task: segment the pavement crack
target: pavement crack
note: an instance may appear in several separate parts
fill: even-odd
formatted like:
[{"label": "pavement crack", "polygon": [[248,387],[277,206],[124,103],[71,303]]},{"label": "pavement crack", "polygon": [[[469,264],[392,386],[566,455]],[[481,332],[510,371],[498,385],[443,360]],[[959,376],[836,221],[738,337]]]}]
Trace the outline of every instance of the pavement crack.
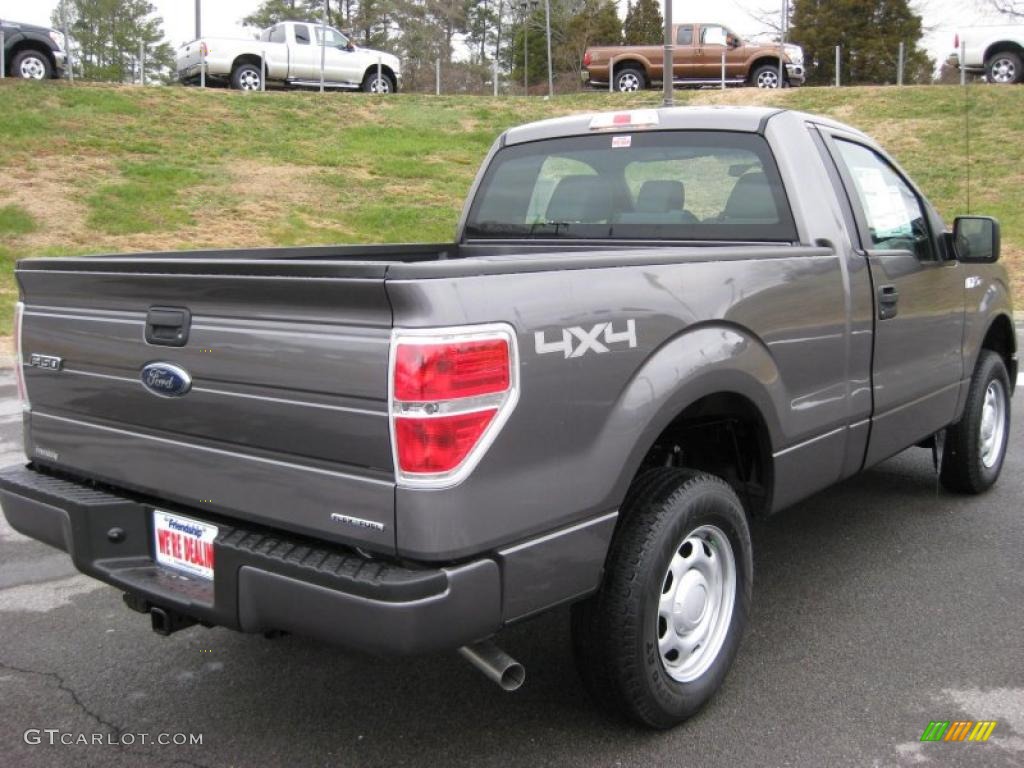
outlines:
[{"label": "pavement crack", "polygon": [[[119,742],[127,729],[123,728],[104,718],[88,707],[81,699],[76,692],[67,682],[63,676],[56,672],[31,669],[17,666],[0,661],[0,670],[27,675],[32,675],[52,679],[57,683],[58,689],[68,694],[76,706],[89,717],[101,726],[111,730]],[[147,757],[156,762],[172,766],[183,766],[187,768],[212,768],[209,765],[169,755],[165,755],[146,749],[141,749],[136,746],[119,743],[114,747],[129,754]]]},{"label": "pavement crack", "polygon": [[48,671],[43,671],[19,667],[0,661],[0,669],[28,675],[34,675],[49,678],[55,680],[59,689],[67,693],[78,708],[88,716],[102,726],[108,728],[119,738],[124,731],[121,727],[105,719],[91,709],[81,700],[76,692],[59,673]]}]

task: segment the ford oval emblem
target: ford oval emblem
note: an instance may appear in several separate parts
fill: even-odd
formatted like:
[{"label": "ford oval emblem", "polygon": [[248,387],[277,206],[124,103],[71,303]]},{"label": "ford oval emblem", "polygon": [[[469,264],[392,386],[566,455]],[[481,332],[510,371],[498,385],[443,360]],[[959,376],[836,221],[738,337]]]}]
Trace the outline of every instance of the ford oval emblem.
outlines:
[{"label": "ford oval emblem", "polygon": [[184,395],[190,390],[192,383],[191,378],[187,371],[173,364],[158,362],[146,364],[141,373],[141,380],[144,386],[155,394],[166,397],[178,397]]}]

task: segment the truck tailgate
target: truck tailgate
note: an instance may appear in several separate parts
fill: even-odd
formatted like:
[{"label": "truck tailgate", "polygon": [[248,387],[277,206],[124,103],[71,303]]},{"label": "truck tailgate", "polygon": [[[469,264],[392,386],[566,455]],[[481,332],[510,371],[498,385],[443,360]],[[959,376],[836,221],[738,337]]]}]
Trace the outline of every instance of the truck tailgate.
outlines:
[{"label": "truck tailgate", "polygon": [[[31,459],[191,508],[385,552],[394,550],[394,476],[387,416],[387,365],[392,314],[384,289],[384,265],[363,262],[327,265],[314,262],[120,258],[21,262],[17,272],[23,300],[22,351],[31,410],[26,423],[26,448]],[[187,343],[176,347],[146,341],[147,320],[153,307],[184,309],[190,314]],[[142,383],[142,369],[153,362],[177,366],[191,378],[191,389],[179,397],[160,396]],[[32,354],[61,358],[58,370],[31,364]]]}]

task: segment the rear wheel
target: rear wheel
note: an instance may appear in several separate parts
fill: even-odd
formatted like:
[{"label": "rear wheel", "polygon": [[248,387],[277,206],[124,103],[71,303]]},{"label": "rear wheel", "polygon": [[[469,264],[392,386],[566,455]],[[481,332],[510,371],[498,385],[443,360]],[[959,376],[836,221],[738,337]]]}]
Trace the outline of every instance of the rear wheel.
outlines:
[{"label": "rear wheel", "polygon": [[632,92],[643,90],[646,86],[646,76],[642,71],[633,67],[624,67],[615,72],[614,79],[614,89],[619,92]]},{"label": "rear wheel", "polygon": [[603,584],[596,595],[572,607],[572,635],[577,666],[587,688],[600,704],[653,728],[670,728],[696,713],[720,686],[736,654],[747,620],[751,596],[752,560],[749,532],[744,511],[734,491],[720,478],[696,471],[662,468],[644,474],[634,482],[621,511],[622,522],[610,549]]},{"label": "rear wheel", "polygon": [[989,81],[998,84],[1010,84],[1021,82],[1024,77],[1024,71],[1021,56],[1012,52],[1002,52],[994,55],[986,62],[986,73]]},{"label": "rear wheel", "polygon": [[15,77],[34,80],[44,80],[52,77],[52,67],[47,56],[35,50],[26,50],[18,53],[12,60],[12,71]]},{"label": "rear wheel", "polygon": [[752,79],[752,84],[758,88],[767,89],[775,89],[780,88],[781,84],[778,67],[771,65],[763,65],[755,70]]},{"label": "rear wheel", "polygon": [[259,65],[248,63],[244,63],[235,67],[232,73],[231,80],[232,87],[237,90],[248,91],[257,91],[261,90],[263,83],[263,77]]},{"label": "rear wheel", "polygon": [[971,494],[981,493],[991,487],[998,478],[1004,461],[1010,426],[1011,389],[1009,377],[1004,361],[998,354],[990,350],[982,350],[972,378],[964,413],[960,421],[947,429],[940,479],[945,488],[955,492]]}]

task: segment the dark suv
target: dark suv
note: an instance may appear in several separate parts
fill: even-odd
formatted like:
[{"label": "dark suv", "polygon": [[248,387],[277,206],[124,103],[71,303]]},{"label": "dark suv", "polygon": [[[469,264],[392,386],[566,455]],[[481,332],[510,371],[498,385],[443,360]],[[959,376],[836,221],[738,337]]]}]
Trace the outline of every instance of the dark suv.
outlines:
[{"label": "dark suv", "polygon": [[64,71],[67,57],[65,36],[59,31],[49,28],[4,20],[0,20],[3,36],[4,73],[8,76],[39,80],[62,77]]}]

